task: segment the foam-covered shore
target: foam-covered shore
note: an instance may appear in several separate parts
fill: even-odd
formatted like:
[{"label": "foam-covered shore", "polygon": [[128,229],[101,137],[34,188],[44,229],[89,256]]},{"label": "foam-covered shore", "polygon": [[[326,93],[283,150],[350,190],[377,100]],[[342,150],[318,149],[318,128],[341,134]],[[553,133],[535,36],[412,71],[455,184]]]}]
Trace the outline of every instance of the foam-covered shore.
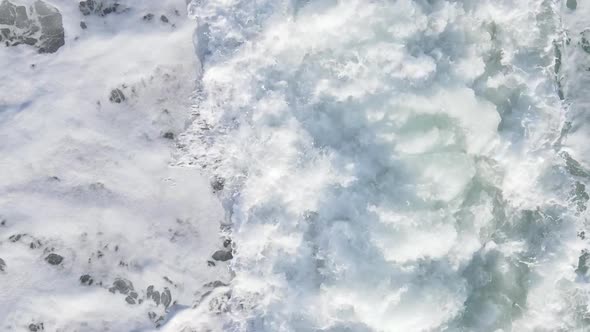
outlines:
[{"label": "foam-covered shore", "polygon": [[[223,288],[230,278],[224,262],[214,262],[210,255],[224,247],[219,234],[219,223],[224,216],[207,178],[197,170],[169,167],[176,138],[190,118],[190,106],[198,70],[191,40],[196,24],[187,18],[185,1],[116,1],[94,1],[89,11],[77,1],[46,0],[55,18],[55,30],[65,31],[62,44],[50,54],[41,54],[34,44],[18,43],[18,36],[35,30],[37,1],[10,0],[3,28],[15,33],[0,48],[0,257],[0,331],[130,331],[151,330],[166,323],[179,312],[198,304],[212,290]],[[13,26],[13,8],[25,8],[32,23]]]}]

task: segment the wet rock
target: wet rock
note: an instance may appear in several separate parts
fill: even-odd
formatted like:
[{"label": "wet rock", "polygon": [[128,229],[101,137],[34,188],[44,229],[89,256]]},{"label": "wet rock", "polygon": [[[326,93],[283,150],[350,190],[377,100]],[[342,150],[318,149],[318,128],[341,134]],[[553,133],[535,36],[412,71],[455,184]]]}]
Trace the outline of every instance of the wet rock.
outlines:
[{"label": "wet rock", "polygon": [[92,277],[90,275],[86,274],[84,275],[82,275],[79,280],[81,281],[79,282],[83,285],[91,286],[92,285],[94,281]]},{"label": "wet rock", "polygon": [[38,40],[34,38],[26,37],[28,38],[24,38],[23,42],[28,45],[33,46],[37,44]]},{"label": "wet rock", "polygon": [[6,265],[5,261],[1,258],[0,259],[0,272],[5,272],[6,270]]},{"label": "wet rock", "polygon": [[212,256],[213,259],[217,261],[227,261],[232,259],[233,257],[233,255],[231,251],[221,250],[217,250]]},{"label": "wet rock", "polygon": [[577,7],[577,0],[567,0],[566,4],[567,8],[571,10],[575,10]]},{"label": "wet rock", "polygon": [[170,290],[166,287],[165,286],[164,290],[161,295],[161,303],[165,306],[163,307],[168,308],[170,305],[172,301],[172,298]]},{"label": "wet rock", "polygon": [[16,8],[16,13],[15,26],[20,29],[24,29],[29,27],[31,23],[28,18],[27,11],[25,6],[19,6],[17,7]]},{"label": "wet rock", "polygon": [[590,35],[590,31],[585,31],[582,35],[581,39],[580,44],[582,48],[585,52],[590,54],[590,40],[589,42]]},{"label": "wet rock", "polygon": [[38,15],[38,19],[41,27],[41,35],[39,39],[40,42],[39,47],[39,53],[55,53],[59,48],[65,44],[65,34],[62,20],[62,16],[58,9],[40,0],[37,0],[34,4],[35,11]]},{"label": "wet rock", "polygon": [[225,239],[223,243],[223,245],[225,248],[229,248],[232,242],[231,243],[231,239]]},{"label": "wet rock", "polygon": [[162,136],[167,139],[173,140],[175,137],[174,133],[170,132],[167,132]]},{"label": "wet rock", "polygon": [[224,189],[225,181],[225,179],[221,177],[217,176],[216,176],[212,179],[211,184],[211,185],[214,191],[220,191]]},{"label": "wet rock", "polygon": [[112,293],[114,293],[118,292],[125,295],[129,294],[129,292],[134,290],[133,284],[129,280],[125,279],[118,278],[113,282],[113,286],[108,290]]},{"label": "wet rock", "polygon": [[109,100],[114,103],[121,103],[127,99],[121,90],[117,88],[118,89],[113,89],[110,94]]},{"label": "wet rock", "polygon": [[578,265],[575,271],[579,274],[584,275],[588,272],[589,268],[590,254],[587,250],[582,250],[580,257],[579,255]]},{"label": "wet rock", "polygon": [[42,331],[44,330],[44,326],[43,323],[36,324],[32,323],[28,326],[29,331],[34,332]]},{"label": "wet rock", "polygon": [[125,301],[129,304],[136,304],[138,296],[138,293],[134,292],[131,292],[125,299]]},{"label": "wet rock", "polygon": [[13,235],[9,237],[9,241],[15,243],[13,242],[17,242],[22,238],[23,234],[16,234],[14,235]]},{"label": "wet rock", "polygon": [[216,288],[221,287],[225,287],[229,285],[221,281],[217,280],[212,282],[211,282],[204,285],[204,287]]},{"label": "wet rock", "polygon": [[83,29],[87,29],[87,24],[83,21],[80,22],[80,27]]},{"label": "wet rock", "polygon": [[14,25],[16,20],[16,6],[13,4],[7,1],[2,1],[0,4],[0,24],[10,25]]},{"label": "wet rock", "polygon": [[32,242],[30,242],[29,247],[31,249],[36,249],[41,247],[42,245],[41,241],[39,240],[35,240]]},{"label": "wet rock", "polygon": [[81,13],[85,16],[92,15],[92,14],[100,16],[106,16],[112,13],[119,13],[125,11],[118,2],[108,3],[95,0],[87,0],[79,2],[79,9]]},{"label": "wet rock", "polygon": [[164,15],[161,15],[160,20],[165,23],[168,23],[169,22],[168,18]]},{"label": "wet rock", "polygon": [[58,265],[62,263],[63,259],[64,258],[60,255],[54,253],[50,253],[45,259],[49,264],[54,265]]},{"label": "wet rock", "polygon": [[160,292],[158,291],[154,291],[152,294],[152,300],[157,304],[155,305],[159,305],[161,303],[161,299]]},{"label": "wet rock", "polygon": [[154,15],[150,13],[149,13],[145,15],[144,15],[142,19],[145,21],[151,21],[154,17]]},{"label": "wet rock", "polygon": [[87,1],[81,1],[79,4],[79,9],[82,14],[86,16],[87,16],[93,13],[95,8],[95,4],[94,0],[89,0]]}]

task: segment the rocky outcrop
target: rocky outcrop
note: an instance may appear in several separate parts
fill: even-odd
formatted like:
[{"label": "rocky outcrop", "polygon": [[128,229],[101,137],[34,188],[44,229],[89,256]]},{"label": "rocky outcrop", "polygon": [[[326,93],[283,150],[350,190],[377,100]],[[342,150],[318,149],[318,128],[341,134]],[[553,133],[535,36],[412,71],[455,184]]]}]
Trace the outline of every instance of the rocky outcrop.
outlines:
[{"label": "rocky outcrop", "polygon": [[65,44],[65,34],[62,20],[62,16],[58,9],[41,0],[37,0],[33,5],[28,8],[22,5],[14,4],[7,0],[3,0],[0,4],[0,42],[6,46],[15,46],[24,44],[36,47],[40,53],[54,53]]},{"label": "rocky outcrop", "polygon": [[109,3],[96,0],[88,0],[84,1],[79,1],[79,9],[81,13],[85,16],[91,15],[106,16],[113,13],[120,13],[126,11],[127,9],[116,2]]}]

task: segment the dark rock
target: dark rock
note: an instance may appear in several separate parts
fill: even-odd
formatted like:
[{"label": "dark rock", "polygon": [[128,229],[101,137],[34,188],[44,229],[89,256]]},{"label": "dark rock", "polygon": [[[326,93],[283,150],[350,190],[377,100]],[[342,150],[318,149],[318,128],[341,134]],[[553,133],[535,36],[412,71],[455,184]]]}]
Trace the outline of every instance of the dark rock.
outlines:
[{"label": "dark rock", "polygon": [[17,234],[13,235],[9,237],[9,241],[14,242],[12,243],[17,242],[22,238],[22,234]]},{"label": "dark rock", "polygon": [[92,277],[90,275],[86,274],[80,277],[80,279],[79,279],[82,285],[86,285],[90,286],[92,285],[94,281]]},{"label": "dark rock", "polygon": [[83,29],[87,29],[87,24],[83,21],[80,22],[80,27]]},{"label": "dark rock", "polygon": [[24,39],[24,43],[28,45],[33,46],[37,44],[38,40],[34,38],[28,37]]},{"label": "dark rock", "polygon": [[34,4],[35,10],[39,16],[39,22],[41,26],[41,34],[39,48],[39,53],[55,53],[59,48],[65,44],[65,34],[63,26],[62,17],[61,13],[54,7],[40,0],[37,0]]},{"label": "dark rock", "polygon": [[152,285],[148,286],[147,289],[146,294],[147,298],[151,298],[154,291],[154,286]]},{"label": "dark rock", "polygon": [[63,257],[57,254],[53,253],[50,253],[45,259],[49,264],[54,265],[58,265],[62,263],[63,259]]},{"label": "dark rock", "polygon": [[208,266],[211,267],[216,266],[215,262],[208,260],[207,263]]},{"label": "dark rock", "polygon": [[108,290],[112,293],[114,293],[118,292],[122,294],[127,295],[129,292],[134,290],[133,284],[128,280],[119,278],[113,282],[113,286]]},{"label": "dark rock", "polygon": [[0,272],[5,272],[6,270],[6,265],[5,261],[1,258],[0,259]]},{"label": "dark rock", "polygon": [[34,332],[36,332],[44,330],[44,328],[43,323],[37,324],[35,324],[31,323],[28,327],[29,331]]},{"label": "dark rock", "polygon": [[30,249],[36,249],[41,247],[42,245],[41,241],[40,240],[36,240],[32,242],[31,241],[29,245]]},{"label": "dark rock", "polygon": [[132,304],[132,305],[136,304],[136,300],[130,296],[127,296],[125,299],[125,300],[128,304]]},{"label": "dark rock", "polygon": [[227,261],[232,259],[233,257],[233,255],[231,251],[221,250],[217,250],[212,256],[213,259],[217,261]]},{"label": "dark rock", "polygon": [[149,13],[145,15],[144,14],[143,19],[145,21],[151,21],[154,17],[154,15],[150,13]]},{"label": "dark rock", "polygon": [[155,305],[159,305],[161,301],[161,297],[159,291],[154,291],[152,294],[152,300],[157,304]]},{"label": "dark rock", "polygon": [[89,0],[87,1],[81,1],[79,4],[79,9],[81,13],[85,16],[87,16],[94,12],[94,2],[93,0]]},{"label": "dark rock", "polygon": [[164,290],[161,295],[161,303],[165,306],[163,307],[167,308],[170,306],[172,299],[171,293],[169,289],[166,287],[165,286]]},{"label": "dark rock", "polygon": [[216,176],[212,179],[211,184],[211,185],[215,192],[216,191],[220,191],[224,189],[225,181],[225,179],[221,177],[217,176]]},{"label": "dark rock", "polygon": [[111,91],[109,100],[114,103],[121,103],[127,99],[121,90],[117,88],[118,89],[114,89]]},{"label": "dark rock", "polygon": [[577,0],[567,0],[566,4],[567,8],[571,10],[575,10],[577,7]]},{"label": "dark rock", "polygon": [[7,1],[3,0],[0,4],[0,24],[13,25],[15,24],[17,14],[15,5]]},{"label": "dark rock", "polygon": [[175,137],[174,133],[170,132],[166,132],[163,136],[164,138],[173,140]]},{"label": "dark rock", "polygon": [[578,266],[575,271],[579,274],[584,275],[588,272],[589,268],[590,254],[587,250],[583,250],[580,255],[579,258],[578,262]]},{"label": "dark rock", "polygon": [[210,288],[225,287],[229,285],[221,281],[217,280],[216,281],[205,284],[204,287],[212,287]]},{"label": "dark rock", "polygon": [[225,248],[229,248],[232,242],[231,239],[225,239],[223,243],[223,245]]},{"label": "dark rock", "polygon": [[586,35],[582,34],[582,36],[580,44],[582,48],[585,52],[590,54],[590,42]]},{"label": "dark rock", "polygon": [[28,18],[27,13],[26,7],[22,6],[18,6],[17,8],[16,6],[16,14],[15,25],[17,28],[24,29],[29,27],[31,23]]},{"label": "dark rock", "polygon": [[160,20],[165,23],[168,23],[169,22],[168,18],[164,15],[161,15]]}]

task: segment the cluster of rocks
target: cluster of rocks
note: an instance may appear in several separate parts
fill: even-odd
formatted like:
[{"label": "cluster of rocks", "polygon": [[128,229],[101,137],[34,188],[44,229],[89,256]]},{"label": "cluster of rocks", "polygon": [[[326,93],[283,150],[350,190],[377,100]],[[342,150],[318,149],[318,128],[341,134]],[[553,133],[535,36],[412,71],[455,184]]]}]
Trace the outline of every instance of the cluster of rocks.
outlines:
[{"label": "cluster of rocks", "polygon": [[[147,22],[151,21],[154,19],[155,15],[151,13],[147,13],[149,14],[144,15],[142,19]],[[160,21],[164,23],[169,23],[170,21],[167,16],[166,17],[163,13],[160,17]],[[175,12],[178,13],[178,11]]]},{"label": "cluster of rocks", "polygon": [[22,44],[26,44],[38,48],[39,53],[54,53],[65,44],[65,34],[62,20],[62,16],[58,9],[41,0],[37,0],[29,9],[22,5],[15,5],[7,0],[3,0],[0,4],[0,41],[6,46],[16,46]]},{"label": "cluster of rocks", "polygon": [[84,1],[79,1],[79,9],[81,13],[85,16],[92,15],[104,16],[108,15],[112,13],[120,13],[125,11],[129,9],[122,6],[117,2],[108,3],[95,0],[88,0]]},{"label": "cluster of rocks", "polygon": [[115,89],[113,89],[110,94],[109,99],[112,103],[121,103],[126,100],[126,98],[121,89],[117,88]]},{"label": "cluster of rocks", "polygon": [[44,324],[42,323],[32,323],[28,325],[28,327],[29,331],[34,332],[43,331],[44,329]]}]

